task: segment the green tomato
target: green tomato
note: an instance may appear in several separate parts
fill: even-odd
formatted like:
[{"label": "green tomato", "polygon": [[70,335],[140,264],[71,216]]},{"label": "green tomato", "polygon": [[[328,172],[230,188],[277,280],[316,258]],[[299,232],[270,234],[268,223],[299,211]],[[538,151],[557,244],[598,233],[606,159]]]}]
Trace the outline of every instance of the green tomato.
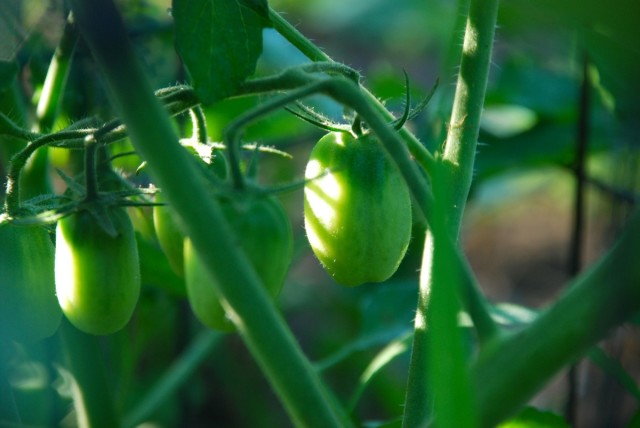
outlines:
[{"label": "green tomato", "polygon": [[[184,278],[184,267],[183,246],[184,236],[177,226],[175,214],[169,205],[165,206],[154,206],[153,211],[153,221],[159,245],[166,256],[173,271],[180,276]],[[156,197],[156,202],[167,202],[159,193]]]},{"label": "green tomato", "polygon": [[305,174],[307,181],[304,192],[304,216],[307,238],[314,253],[325,269],[337,283],[347,286],[354,286],[367,282],[381,282],[387,280],[397,269],[406,252],[410,240],[411,226],[411,203],[408,189],[399,170],[388,158],[376,138],[368,135],[357,138],[348,133],[332,132],[320,139],[312,150]]},{"label": "green tomato", "polygon": [[[223,212],[233,231],[240,246],[244,251],[271,296],[275,298],[279,294],[287,274],[293,251],[293,237],[290,223],[284,210],[277,200],[272,197],[260,197],[220,202]],[[211,282],[205,271],[205,266],[196,253],[189,239],[185,239],[184,246],[185,274],[188,299],[195,316],[205,325],[218,331],[234,331],[235,327],[227,317],[215,291],[220,286]],[[224,265],[213,269],[225,269]]]},{"label": "green tomato", "polygon": [[0,225],[0,338],[6,338],[24,342],[34,342],[52,335],[58,328],[62,314],[55,295],[54,264],[54,248],[47,231],[41,227],[20,227],[5,223]]},{"label": "green tomato", "polygon": [[55,260],[55,274],[56,290],[59,303],[65,315],[74,326],[87,333],[98,335],[111,334],[123,328],[131,318],[140,293],[140,270],[137,246],[133,226],[124,208],[120,207],[109,208],[110,217],[117,234],[114,238],[100,227],[96,219],[89,211],[82,210],[58,221]]}]

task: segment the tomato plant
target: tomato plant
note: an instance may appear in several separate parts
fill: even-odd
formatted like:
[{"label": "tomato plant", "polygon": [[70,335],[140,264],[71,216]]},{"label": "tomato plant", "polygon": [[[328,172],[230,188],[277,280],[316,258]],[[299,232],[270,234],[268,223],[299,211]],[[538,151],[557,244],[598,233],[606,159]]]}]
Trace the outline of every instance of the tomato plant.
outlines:
[{"label": "tomato plant", "polygon": [[56,300],[54,276],[54,248],[46,228],[35,226],[19,227],[4,222],[0,227],[0,337],[26,342],[34,342],[52,335],[58,327],[62,314]]},{"label": "tomato plant", "polygon": [[136,240],[132,224],[125,210],[120,207],[113,207],[108,212],[116,234],[112,236],[101,227],[90,211],[82,210],[59,220],[56,233],[55,278],[57,296],[62,310],[71,323],[81,330],[91,334],[104,335],[113,333],[123,328],[129,321],[136,306],[140,290],[140,271]]},{"label": "tomato plant", "polygon": [[317,142],[312,151],[306,167],[305,177],[308,181],[304,190],[304,215],[307,237],[313,251],[327,271],[338,283],[349,286],[359,285],[365,282],[381,282],[386,280],[396,271],[409,245],[411,230],[411,203],[408,188],[396,166],[392,164],[375,137],[367,135],[356,138],[348,132],[333,132],[326,135]]},{"label": "tomato plant", "polygon": [[[321,2],[177,0],[136,2],[52,0],[45,12],[24,2],[9,2],[5,8],[12,24],[9,50],[0,59],[0,174],[6,177],[0,225],[0,426],[49,426],[76,422],[78,426],[205,425],[278,427],[437,426],[469,428],[534,423],[547,426],[581,425],[578,408],[595,408],[578,393],[594,362],[627,400],[600,412],[622,427],[640,421],[638,382],[632,352],[609,353],[621,338],[633,337],[640,306],[640,239],[637,182],[637,130],[640,59],[628,41],[636,40],[640,8],[625,2],[503,2],[498,14],[498,0],[427,0],[423,2],[360,2],[359,7],[334,9]],[[587,219],[601,232],[609,211],[629,224],[596,264],[587,266],[613,239],[583,239]],[[520,412],[550,379],[565,372],[569,393],[551,397],[552,414],[531,409]],[[324,52],[272,7],[281,7],[328,48]],[[608,332],[630,321],[612,349],[602,345]],[[501,55],[491,57],[495,28],[501,32]],[[441,80],[431,102],[422,85]],[[556,272],[566,254],[563,244],[571,247],[566,272]],[[564,240],[562,226],[571,214],[575,226]],[[58,222],[54,250],[47,234]],[[539,46],[536,32],[549,24]],[[513,209],[526,200],[535,208]]]},{"label": "tomato plant", "polygon": [[[236,236],[236,243],[245,253],[269,294],[275,298],[280,292],[291,261],[293,248],[293,235],[289,220],[281,205],[275,198],[266,196],[250,196],[242,199],[222,200],[222,207],[224,214]],[[184,246],[185,274],[189,302],[194,313],[201,322],[210,328],[222,331],[233,331],[234,327],[225,312],[215,291],[220,286],[209,279],[205,267],[193,248],[190,240],[186,238]]]}]

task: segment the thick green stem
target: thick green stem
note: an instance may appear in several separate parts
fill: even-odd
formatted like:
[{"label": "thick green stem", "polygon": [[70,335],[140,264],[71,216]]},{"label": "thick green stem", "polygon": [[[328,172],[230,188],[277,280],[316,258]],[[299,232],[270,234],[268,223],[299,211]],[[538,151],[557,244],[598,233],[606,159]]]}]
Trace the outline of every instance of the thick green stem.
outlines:
[{"label": "thick green stem", "polygon": [[[38,131],[44,133],[51,131],[58,116],[59,107],[61,103],[63,91],[67,81],[71,61],[78,37],[72,17],[69,16],[59,43],[49,66],[36,111]],[[50,165],[47,147],[43,147],[31,157],[22,172],[20,183],[22,190],[21,197],[25,199],[52,192],[52,184],[50,174]]]},{"label": "thick green stem", "polygon": [[341,413],[332,407],[330,396],[302,352],[270,298],[244,253],[238,245],[217,201],[203,196],[208,194],[207,184],[186,151],[178,143],[177,138],[165,112],[156,99],[128,41],[123,23],[112,1],[106,0],[73,0],[71,4],[79,27],[110,86],[114,104],[126,125],[133,144],[148,164],[150,172],[179,217],[181,226],[208,269],[208,273],[221,288],[215,292],[220,295],[240,334],[273,386],[295,424],[299,426],[322,427],[348,426]]},{"label": "thick green stem", "polygon": [[77,414],[77,423],[80,428],[116,428],[120,426],[120,421],[115,410],[115,406],[109,388],[97,337],[88,335],[76,329],[67,320],[63,319],[60,330],[66,365],[74,378],[73,393],[74,406]]},{"label": "thick green stem", "polygon": [[464,38],[462,56],[447,139],[442,160],[448,171],[447,182],[450,193],[447,209],[449,210],[449,229],[452,237],[457,238],[464,209],[471,185],[481,116],[487,84],[498,11],[499,0],[471,0]]},{"label": "thick green stem", "polygon": [[622,323],[640,310],[640,265],[637,261],[637,256],[640,252],[640,211],[636,210],[619,241],[598,264],[576,279],[564,295],[525,329],[496,343],[484,351],[472,368],[472,377],[476,390],[482,426],[491,427],[511,415],[530,398],[560,369],[582,355],[613,328]]},{"label": "thick green stem", "polygon": [[[473,407],[469,383],[464,378],[455,337],[447,339],[440,333],[447,330],[447,300],[446,290],[456,278],[440,274],[443,269],[447,270],[456,254],[446,247],[450,243],[445,239],[434,240],[434,233],[446,233],[453,242],[457,241],[463,211],[471,184],[480,116],[485,94],[498,6],[498,0],[473,0],[469,12],[465,33],[460,72],[455,95],[453,112],[443,159],[444,174],[437,174],[438,182],[433,186],[441,189],[438,199],[441,208],[447,212],[447,219],[438,217],[427,232],[424,252],[414,339],[408,381],[403,427],[417,427],[425,423],[430,416],[432,400],[435,400],[438,423],[446,426],[453,421],[451,401],[458,394],[462,408],[467,414]],[[461,296],[476,325],[480,343],[486,343],[498,336],[498,329],[489,315],[487,301],[474,283],[467,283],[466,287],[460,287]],[[442,365],[442,360],[456,358],[459,364]],[[473,425],[473,420],[468,418],[458,422],[458,426]],[[431,297],[433,290],[443,296],[436,304]],[[443,370],[452,383],[449,388],[442,381]],[[448,357],[440,352],[443,343],[447,344]],[[464,270],[469,267],[464,262]]]},{"label": "thick green stem", "polygon": [[77,43],[78,37],[77,31],[71,14],[69,15],[62,36],[51,61],[49,67],[37,106],[36,113],[38,120],[38,128],[40,132],[49,132],[53,127],[58,114],[63,92],[66,85],[72,58]]}]

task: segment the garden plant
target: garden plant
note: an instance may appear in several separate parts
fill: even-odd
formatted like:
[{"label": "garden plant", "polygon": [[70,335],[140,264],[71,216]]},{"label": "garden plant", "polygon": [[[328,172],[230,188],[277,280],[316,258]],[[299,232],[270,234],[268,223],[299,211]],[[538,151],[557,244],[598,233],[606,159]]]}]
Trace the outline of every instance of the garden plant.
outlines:
[{"label": "garden plant", "polygon": [[[158,3],[103,0],[57,2],[67,20],[57,30],[55,52],[46,51],[33,36],[0,62],[0,170],[5,177],[0,226],[0,426],[135,427],[147,422],[163,426],[438,427],[577,426],[577,364],[590,357],[636,401],[628,426],[640,426],[640,391],[632,374],[598,345],[616,329],[637,322],[640,305],[640,219],[633,187],[619,188],[588,176],[587,159],[612,152],[609,139],[623,140],[637,151],[639,54],[634,39],[639,7],[620,0],[603,7],[599,2],[542,1],[531,10],[551,10],[573,39],[575,99],[565,100],[575,111],[562,125],[576,131],[569,147],[554,143],[559,126],[552,115],[527,129],[528,139],[493,138],[483,131],[484,115],[492,101],[488,93],[501,14],[506,6],[495,0],[458,0],[448,12],[455,15],[449,58],[439,76],[428,79],[394,65],[396,90],[385,104],[348,58],[333,58],[264,0],[175,0],[165,5],[164,21],[133,21],[131,11]],[[552,164],[576,180],[571,278],[542,309],[500,304],[487,296],[463,248],[463,227],[476,182],[522,167],[532,168]],[[626,213],[616,237],[589,267],[579,268],[587,185],[625,203]],[[558,374],[568,372],[567,408],[563,413],[535,407],[530,401]],[[142,40],[160,43],[161,56],[180,59],[170,78],[158,84]],[[279,42],[269,52],[296,52],[296,63],[262,57],[275,36]],[[325,344],[314,343],[303,327],[306,313]],[[305,269],[315,273],[302,284],[289,281]],[[257,386],[242,384],[244,370],[258,377]],[[353,331],[356,308],[364,329]],[[320,285],[334,291],[313,297]]]}]

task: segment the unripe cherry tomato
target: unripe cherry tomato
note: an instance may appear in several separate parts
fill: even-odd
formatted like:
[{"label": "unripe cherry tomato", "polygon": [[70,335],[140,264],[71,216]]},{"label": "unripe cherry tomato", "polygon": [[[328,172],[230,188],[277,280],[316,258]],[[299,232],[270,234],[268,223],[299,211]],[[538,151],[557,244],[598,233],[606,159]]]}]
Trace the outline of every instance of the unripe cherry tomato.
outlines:
[{"label": "unripe cherry tomato", "polygon": [[307,237],[313,251],[325,269],[339,284],[353,286],[368,282],[381,282],[387,280],[397,269],[406,252],[410,240],[411,226],[411,203],[408,189],[400,172],[391,162],[374,136],[367,135],[357,138],[346,132],[332,132],[320,139],[312,150],[305,172],[307,182],[304,192],[304,212]]},{"label": "unripe cherry tomato", "polygon": [[[239,244],[246,254],[270,295],[275,298],[281,290],[291,261],[293,250],[293,237],[290,222],[284,210],[278,201],[272,197],[250,197],[245,199],[221,201],[224,214],[234,232]],[[184,250],[185,272],[188,299],[195,315],[205,326],[222,331],[234,331],[235,327],[227,317],[214,290],[217,285],[211,283],[205,271],[205,267],[197,255],[189,239],[185,239]],[[224,270],[224,266],[217,267],[213,268]]]},{"label": "unripe cherry tomato", "polygon": [[5,223],[0,225],[0,338],[6,338],[24,342],[34,342],[52,335],[58,328],[62,314],[55,296],[54,263],[54,248],[48,233],[43,227],[22,227]]},{"label": "unripe cherry tomato", "polygon": [[55,277],[58,300],[65,315],[74,326],[87,333],[98,335],[111,334],[123,328],[129,321],[136,306],[140,291],[140,270],[138,253],[133,226],[124,208],[120,207],[112,207],[108,211],[117,234],[114,238],[100,227],[96,219],[89,211],[83,210],[59,220],[57,227],[55,262]]}]

